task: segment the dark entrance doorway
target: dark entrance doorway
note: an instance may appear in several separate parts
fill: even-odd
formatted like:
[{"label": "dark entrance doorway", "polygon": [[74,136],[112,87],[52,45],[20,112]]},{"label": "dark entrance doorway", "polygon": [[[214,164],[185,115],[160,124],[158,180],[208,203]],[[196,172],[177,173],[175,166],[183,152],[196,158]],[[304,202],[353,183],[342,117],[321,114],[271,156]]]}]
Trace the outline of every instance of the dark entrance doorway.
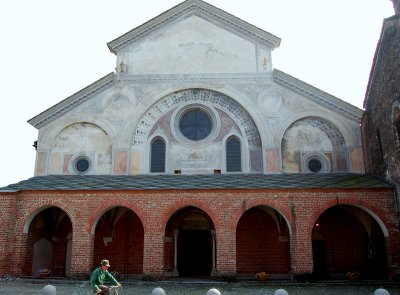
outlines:
[{"label": "dark entrance doorway", "polygon": [[188,206],[179,210],[172,215],[166,227],[164,250],[164,267],[165,273],[172,276],[189,277],[204,277],[213,276],[216,270],[215,259],[216,244],[215,229],[210,217],[203,211],[193,206]]},{"label": "dark entrance doorway", "polygon": [[312,244],[313,250],[314,275],[316,279],[322,279],[326,278],[327,274],[326,265],[326,258],[325,241],[323,240],[313,240]]},{"label": "dark entrance doorway", "polygon": [[211,247],[211,234],[209,230],[181,230],[178,237],[178,269],[180,276],[209,276],[211,271],[212,250]]}]

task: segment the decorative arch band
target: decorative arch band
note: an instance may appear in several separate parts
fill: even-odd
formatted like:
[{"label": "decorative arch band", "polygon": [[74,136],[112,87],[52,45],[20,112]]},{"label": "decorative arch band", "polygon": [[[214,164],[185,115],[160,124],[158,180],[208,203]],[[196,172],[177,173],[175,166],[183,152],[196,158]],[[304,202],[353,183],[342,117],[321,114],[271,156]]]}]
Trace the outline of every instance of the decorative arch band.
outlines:
[{"label": "decorative arch band", "polygon": [[240,127],[243,131],[249,145],[255,146],[260,145],[261,141],[258,130],[253,120],[249,114],[241,105],[231,98],[221,93],[215,91],[203,89],[190,89],[172,93],[161,99],[154,104],[143,114],[134,130],[133,140],[132,144],[135,146],[144,144],[150,132],[157,120],[170,111],[184,104],[191,103],[210,105],[227,113]]}]

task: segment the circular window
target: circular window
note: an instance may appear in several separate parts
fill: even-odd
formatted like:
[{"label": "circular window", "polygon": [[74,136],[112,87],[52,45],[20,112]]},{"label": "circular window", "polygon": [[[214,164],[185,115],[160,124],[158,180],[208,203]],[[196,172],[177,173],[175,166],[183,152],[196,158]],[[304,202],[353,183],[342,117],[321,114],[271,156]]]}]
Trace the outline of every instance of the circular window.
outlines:
[{"label": "circular window", "polygon": [[325,173],[330,171],[330,162],[326,155],[320,152],[311,152],[302,156],[302,169],[304,172],[319,173]]},{"label": "circular window", "polygon": [[320,172],[322,168],[322,164],[320,160],[317,158],[313,158],[308,161],[308,167],[311,172]]},{"label": "circular window", "polygon": [[220,127],[220,122],[218,112],[211,106],[200,104],[187,103],[174,111],[171,118],[171,131],[173,135],[180,143],[190,145],[196,144],[196,145],[209,143],[215,139],[219,133]]},{"label": "circular window", "polygon": [[88,158],[84,157],[80,157],[76,159],[74,165],[75,170],[79,173],[82,174],[86,173],[89,169],[90,165]]},{"label": "circular window", "polygon": [[186,138],[194,141],[198,141],[203,139],[207,137],[211,133],[212,127],[212,123],[211,119],[208,114],[204,111],[200,109],[191,109],[184,113],[180,119],[179,124],[179,128],[181,132]]}]

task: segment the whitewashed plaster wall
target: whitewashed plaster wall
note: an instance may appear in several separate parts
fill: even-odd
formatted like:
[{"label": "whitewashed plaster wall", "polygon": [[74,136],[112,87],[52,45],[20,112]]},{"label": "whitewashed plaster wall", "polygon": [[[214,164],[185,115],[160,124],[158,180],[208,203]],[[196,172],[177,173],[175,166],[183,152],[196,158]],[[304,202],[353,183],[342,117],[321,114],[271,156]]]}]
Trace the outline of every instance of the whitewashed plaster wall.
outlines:
[{"label": "whitewashed plaster wall", "polygon": [[[128,75],[120,75],[116,84],[109,89],[96,95],[89,100],[42,128],[39,135],[38,153],[45,157],[36,169],[37,174],[56,174],[71,173],[70,169],[66,169],[67,161],[85,153],[92,158],[94,146],[90,136],[80,136],[74,140],[76,147],[62,148],[57,146],[58,139],[68,127],[83,123],[89,123],[101,130],[105,136],[97,136],[99,154],[108,149],[110,167],[95,166],[91,174],[133,174],[148,173],[149,157],[148,153],[149,141],[154,134],[169,134],[165,136],[171,144],[168,151],[168,172],[172,174],[175,169],[182,169],[181,162],[175,160],[178,156],[183,161],[186,154],[187,161],[191,161],[190,149],[179,143],[171,132],[164,127],[160,129],[156,125],[150,126],[148,134],[143,135],[146,139],[145,144],[141,145],[134,144],[135,130],[150,109],[164,98],[187,89],[199,88],[212,90],[225,95],[244,108],[252,119],[260,137],[262,169],[258,172],[271,173],[282,173],[282,162],[281,145],[285,132],[296,121],[309,117],[320,117],[328,121],[341,132],[347,148],[360,146],[360,136],[357,122],[318,104],[301,95],[274,82],[271,74],[261,74],[244,76],[238,75],[239,79],[231,76],[227,77],[222,76],[206,79],[198,75],[171,80],[166,77],[158,80]],[[213,163],[213,167],[208,167],[204,170],[220,169],[224,172],[223,141],[219,140],[196,148],[195,154]],[[245,172],[251,172],[249,154],[252,147],[247,144],[245,148]],[[245,136],[239,126],[233,126],[228,132],[235,133],[245,140]],[[154,118],[154,122],[159,122],[161,118]]]},{"label": "whitewashed plaster wall", "polygon": [[[286,142],[296,135],[286,132],[294,122],[307,118],[323,118],[339,131],[345,143],[342,160],[347,162],[345,166],[348,172],[363,172],[361,138],[357,116],[343,114],[335,105],[338,101],[315,89],[282,74],[278,84],[272,65],[271,49],[279,43],[275,38],[260,36],[255,28],[245,29],[240,26],[249,26],[202,3],[196,3],[204,9],[212,11],[211,15],[206,13],[189,12],[165,22],[154,21],[130,41],[116,50],[116,71],[113,77],[107,76],[96,83],[107,83],[82,90],[83,100],[77,94],[64,104],[69,108],[64,113],[59,110],[42,119],[47,122],[39,127],[36,175],[73,173],[71,162],[79,156],[85,155],[94,162],[89,174],[134,174],[149,173],[149,144],[154,136],[161,136],[167,143],[167,174],[188,167],[187,171],[209,173],[215,170],[225,172],[224,143],[229,134],[237,136],[242,141],[242,172],[265,173],[299,172],[298,168],[284,169],[282,143],[284,136]],[[173,130],[173,115],[185,104],[199,104],[215,112],[218,124],[223,125],[219,135],[204,144],[181,141]],[[216,101],[199,100],[190,96],[165,108],[163,104],[190,89],[203,89],[217,95]],[[320,145],[310,144],[316,149],[322,150]],[[271,43],[265,42],[265,38],[276,40]],[[323,138],[323,131],[314,129]],[[63,138],[68,138],[64,144],[59,140]],[[81,132],[71,132],[77,128]],[[218,14],[220,19],[214,17]]]},{"label": "whitewashed plaster wall", "polygon": [[[181,74],[226,73],[250,73],[268,71],[272,71],[271,56],[271,49],[240,37],[202,18],[195,15],[191,15],[185,19],[167,25],[137,44],[128,47],[118,52],[117,57],[117,66],[119,70],[123,69],[125,73],[133,75]],[[126,66],[121,69],[121,61]]]}]

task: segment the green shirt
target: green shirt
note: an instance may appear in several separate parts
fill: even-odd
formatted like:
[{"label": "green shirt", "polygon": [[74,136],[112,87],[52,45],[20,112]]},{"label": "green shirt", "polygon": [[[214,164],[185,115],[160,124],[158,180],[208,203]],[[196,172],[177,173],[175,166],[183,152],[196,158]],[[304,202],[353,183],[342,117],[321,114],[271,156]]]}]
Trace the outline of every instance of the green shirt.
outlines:
[{"label": "green shirt", "polygon": [[98,285],[104,285],[104,282],[108,280],[109,281],[113,282],[116,286],[117,285],[119,284],[113,276],[107,270],[103,271],[100,267],[93,271],[90,281],[92,289],[99,289]]}]

